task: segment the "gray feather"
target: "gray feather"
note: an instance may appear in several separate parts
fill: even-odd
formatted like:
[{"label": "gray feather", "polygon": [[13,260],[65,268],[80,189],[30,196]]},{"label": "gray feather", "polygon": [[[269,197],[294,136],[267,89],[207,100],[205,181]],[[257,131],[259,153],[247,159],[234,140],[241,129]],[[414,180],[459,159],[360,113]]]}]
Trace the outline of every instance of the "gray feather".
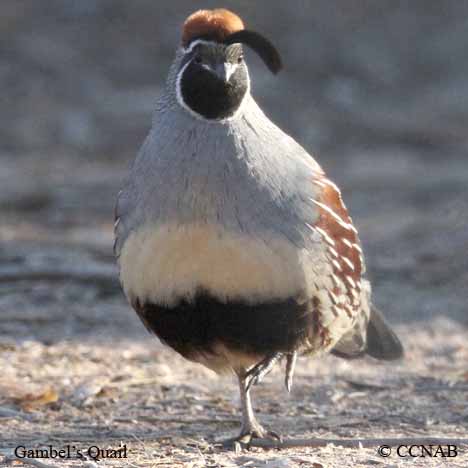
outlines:
[{"label": "gray feather", "polygon": [[120,219],[116,231],[116,252],[117,256],[129,234],[140,226],[149,223],[204,223],[219,224],[231,231],[251,234],[274,232],[302,248],[309,247],[321,240],[307,228],[307,223],[313,223],[317,215],[314,205],[310,201],[316,194],[316,187],[311,183],[312,175],[321,171],[320,167],[301,146],[267,119],[251,96],[247,96],[242,116],[222,124],[195,119],[176,103],[164,107],[156,113],[154,124],[133,165],[130,175],[119,197],[115,216]]}]

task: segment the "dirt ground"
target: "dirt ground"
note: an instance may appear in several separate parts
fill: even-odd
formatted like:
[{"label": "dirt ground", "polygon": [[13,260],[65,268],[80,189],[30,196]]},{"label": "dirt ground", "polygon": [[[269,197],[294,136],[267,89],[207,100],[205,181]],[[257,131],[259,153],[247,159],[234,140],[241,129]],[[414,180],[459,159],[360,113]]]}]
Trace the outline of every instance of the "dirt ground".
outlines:
[{"label": "dirt ground", "polygon": [[[122,444],[127,446],[127,459],[104,459],[96,463],[74,460],[59,463],[42,459],[51,466],[104,466],[275,467],[408,466],[408,461],[394,454],[384,460],[376,451],[383,441],[361,448],[342,448],[337,444],[320,448],[252,449],[239,453],[223,450],[214,443],[235,434],[238,429],[237,390],[232,378],[219,377],[200,366],[189,363],[150,339],[120,297],[99,298],[84,286],[65,281],[53,287],[59,301],[74,295],[73,306],[57,303],[53,312],[48,285],[14,284],[23,303],[26,288],[40,299],[28,312],[18,311],[2,323],[0,354],[2,373],[0,408],[2,455],[11,457],[18,446],[32,448],[51,445],[57,449],[72,445],[86,454],[89,447],[117,448]],[[458,441],[458,457],[450,459],[411,459],[411,466],[466,467],[468,462],[468,441],[466,435],[468,420],[468,387],[466,335],[455,322],[438,319],[432,323],[396,327],[407,347],[406,360],[394,365],[363,361],[349,363],[329,356],[319,360],[301,359],[291,395],[283,389],[281,369],[276,369],[254,392],[254,402],[261,420],[288,438],[364,439],[413,438],[422,442],[426,437],[464,439],[464,445]],[[11,335],[11,329],[34,330],[34,336],[21,342]]]},{"label": "dirt ground", "polygon": [[[251,55],[254,92],[271,117],[314,153],[329,174],[340,185],[362,239],[376,304],[382,309],[404,342],[407,354],[401,363],[383,364],[370,360],[347,362],[330,356],[300,359],[291,395],[283,389],[283,368],[276,368],[252,394],[259,419],[286,439],[349,439],[362,442],[346,449],[337,442],[320,447],[254,448],[239,453],[222,449],[216,442],[238,432],[238,394],[234,379],[216,375],[177,356],[148,335],[120,292],[112,251],[113,204],[124,174],[149,126],[153,104],[161,90],[183,18],[194,9],[191,1],[61,0],[5,0],[0,19],[0,121],[0,466],[24,466],[15,456],[15,447],[80,450],[87,458],[22,460],[35,466],[126,467],[369,467],[468,467],[468,433],[468,104],[468,2],[418,0],[405,7],[391,1],[321,1],[267,2],[225,1],[278,43],[288,66],[276,79],[269,76]],[[423,442],[427,437],[457,439],[457,457],[398,457],[397,446]],[[127,448],[127,458],[93,460],[96,446],[103,449]],[[390,457],[381,457],[377,449],[390,439]]]}]

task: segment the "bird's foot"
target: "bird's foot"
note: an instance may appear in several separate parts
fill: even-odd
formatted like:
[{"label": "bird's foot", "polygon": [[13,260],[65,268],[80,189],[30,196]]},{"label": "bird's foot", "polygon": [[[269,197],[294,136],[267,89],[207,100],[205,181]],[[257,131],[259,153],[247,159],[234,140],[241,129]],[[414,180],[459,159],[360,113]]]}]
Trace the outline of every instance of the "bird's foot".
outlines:
[{"label": "bird's foot", "polygon": [[282,437],[277,433],[273,431],[267,430],[256,421],[246,425],[242,425],[241,431],[239,435],[233,438],[228,439],[222,443],[224,448],[233,449],[236,451],[238,451],[249,446],[254,439],[266,439],[273,440],[282,441]]},{"label": "bird's foot", "polygon": [[256,385],[261,382],[266,375],[272,370],[274,366],[277,362],[283,355],[282,353],[277,353],[267,357],[251,368],[249,370],[246,374],[247,384],[246,391],[249,391],[252,385]]}]

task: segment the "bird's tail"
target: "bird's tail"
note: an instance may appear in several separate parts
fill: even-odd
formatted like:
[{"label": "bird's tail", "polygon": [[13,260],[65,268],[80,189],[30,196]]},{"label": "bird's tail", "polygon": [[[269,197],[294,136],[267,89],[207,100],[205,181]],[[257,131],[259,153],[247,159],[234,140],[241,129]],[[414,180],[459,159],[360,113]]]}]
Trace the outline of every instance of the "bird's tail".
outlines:
[{"label": "bird's tail", "polygon": [[388,324],[380,311],[371,305],[369,319],[366,325],[365,316],[362,321],[358,321],[353,329],[349,332],[339,341],[331,352],[333,355],[347,359],[353,359],[368,355],[376,359],[389,361],[398,359],[402,357],[404,353],[403,347],[399,339]]},{"label": "bird's tail", "polygon": [[371,306],[371,313],[367,328],[366,353],[372,357],[381,360],[395,360],[402,357],[404,353],[403,347],[399,339],[388,324],[380,311],[373,306]]}]

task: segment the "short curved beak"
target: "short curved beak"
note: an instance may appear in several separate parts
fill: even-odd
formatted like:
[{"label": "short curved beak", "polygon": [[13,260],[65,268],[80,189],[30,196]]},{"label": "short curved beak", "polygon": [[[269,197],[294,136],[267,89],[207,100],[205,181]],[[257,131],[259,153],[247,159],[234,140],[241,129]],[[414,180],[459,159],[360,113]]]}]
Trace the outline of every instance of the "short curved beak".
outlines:
[{"label": "short curved beak", "polygon": [[230,78],[235,70],[235,65],[230,63],[225,62],[223,63],[217,64],[214,70],[215,73],[217,77],[226,83],[228,83]]}]

